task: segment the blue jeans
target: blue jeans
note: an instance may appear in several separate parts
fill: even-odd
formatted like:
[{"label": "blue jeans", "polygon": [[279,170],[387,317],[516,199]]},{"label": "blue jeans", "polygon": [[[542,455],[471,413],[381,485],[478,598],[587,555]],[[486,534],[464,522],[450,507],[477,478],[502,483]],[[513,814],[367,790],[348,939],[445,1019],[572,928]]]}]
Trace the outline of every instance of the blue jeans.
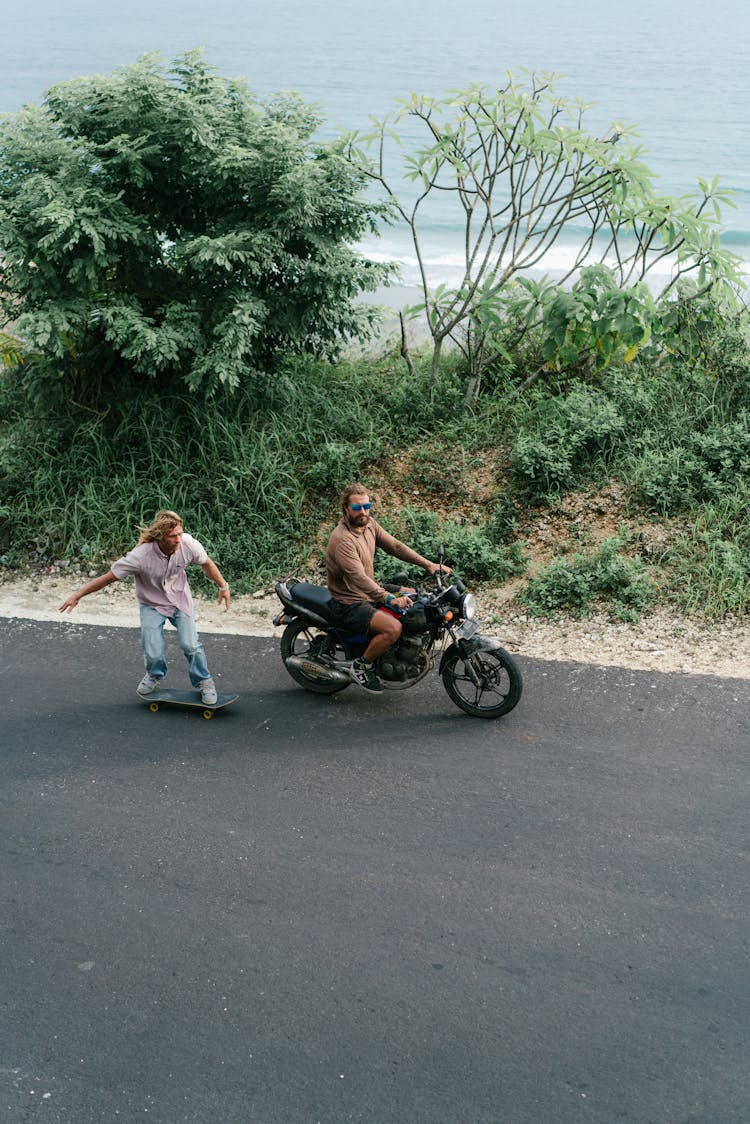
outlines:
[{"label": "blue jeans", "polygon": [[189,675],[192,686],[197,687],[201,681],[211,677],[206,662],[205,651],[198,635],[194,618],[176,609],[173,617],[168,618],[149,606],[140,603],[141,640],[146,670],[157,679],[161,679],[166,675],[167,667],[165,658],[164,625],[168,620],[176,628],[180,647],[188,663]]}]

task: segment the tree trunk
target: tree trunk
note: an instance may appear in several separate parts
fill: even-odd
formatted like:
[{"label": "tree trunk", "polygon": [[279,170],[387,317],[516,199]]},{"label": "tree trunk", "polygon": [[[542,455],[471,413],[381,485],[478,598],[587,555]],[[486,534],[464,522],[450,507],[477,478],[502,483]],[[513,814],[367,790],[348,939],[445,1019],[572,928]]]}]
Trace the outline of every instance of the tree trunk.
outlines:
[{"label": "tree trunk", "polygon": [[401,344],[400,353],[406,363],[409,374],[413,379],[414,375],[414,366],[409,352],[404,319],[403,312],[399,312],[399,317],[401,332]]},{"label": "tree trunk", "polygon": [[469,406],[476,402],[479,396],[481,384],[481,373],[477,372],[469,378],[466,389],[464,399],[464,405]]},{"label": "tree trunk", "polygon": [[442,347],[444,337],[433,337],[434,343],[431,372],[431,377],[430,381],[432,386],[436,384],[439,372]]}]

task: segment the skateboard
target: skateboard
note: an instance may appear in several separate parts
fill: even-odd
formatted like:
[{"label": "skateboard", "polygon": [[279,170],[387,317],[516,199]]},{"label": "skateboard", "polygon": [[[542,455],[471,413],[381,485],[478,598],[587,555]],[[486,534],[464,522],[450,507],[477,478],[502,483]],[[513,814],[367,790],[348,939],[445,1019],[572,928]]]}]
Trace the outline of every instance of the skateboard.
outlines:
[{"label": "skateboard", "polygon": [[204,719],[211,719],[215,711],[234,702],[239,696],[235,694],[226,694],[218,693],[217,702],[209,705],[202,702],[199,690],[184,690],[163,688],[144,695],[137,696],[148,706],[150,711],[157,712],[162,704],[183,706],[201,710]]}]

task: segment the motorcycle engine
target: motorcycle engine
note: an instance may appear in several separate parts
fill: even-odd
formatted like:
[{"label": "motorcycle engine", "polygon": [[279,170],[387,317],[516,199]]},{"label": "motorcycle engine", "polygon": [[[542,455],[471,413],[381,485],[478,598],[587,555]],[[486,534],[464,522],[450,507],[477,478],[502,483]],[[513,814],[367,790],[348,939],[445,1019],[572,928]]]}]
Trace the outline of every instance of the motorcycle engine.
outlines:
[{"label": "motorcycle engine", "polygon": [[379,662],[379,674],[381,678],[390,682],[403,682],[420,677],[428,670],[430,665],[428,655],[423,649],[422,640],[418,637],[402,636],[397,643],[382,656]]}]

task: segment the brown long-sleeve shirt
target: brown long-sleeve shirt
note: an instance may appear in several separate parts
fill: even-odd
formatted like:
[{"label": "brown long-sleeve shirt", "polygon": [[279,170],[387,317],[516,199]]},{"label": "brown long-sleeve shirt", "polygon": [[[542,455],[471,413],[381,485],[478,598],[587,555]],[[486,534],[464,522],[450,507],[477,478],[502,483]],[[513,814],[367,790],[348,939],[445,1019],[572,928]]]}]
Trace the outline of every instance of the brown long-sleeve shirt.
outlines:
[{"label": "brown long-sleeve shirt", "polygon": [[374,519],[370,519],[363,532],[357,533],[349,527],[343,518],[330,537],[326,554],[327,584],[332,597],[341,603],[352,604],[363,601],[382,604],[387,593],[374,579],[374,555],[377,547],[405,562],[428,569],[429,562],[410,548],[383,530]]}]

